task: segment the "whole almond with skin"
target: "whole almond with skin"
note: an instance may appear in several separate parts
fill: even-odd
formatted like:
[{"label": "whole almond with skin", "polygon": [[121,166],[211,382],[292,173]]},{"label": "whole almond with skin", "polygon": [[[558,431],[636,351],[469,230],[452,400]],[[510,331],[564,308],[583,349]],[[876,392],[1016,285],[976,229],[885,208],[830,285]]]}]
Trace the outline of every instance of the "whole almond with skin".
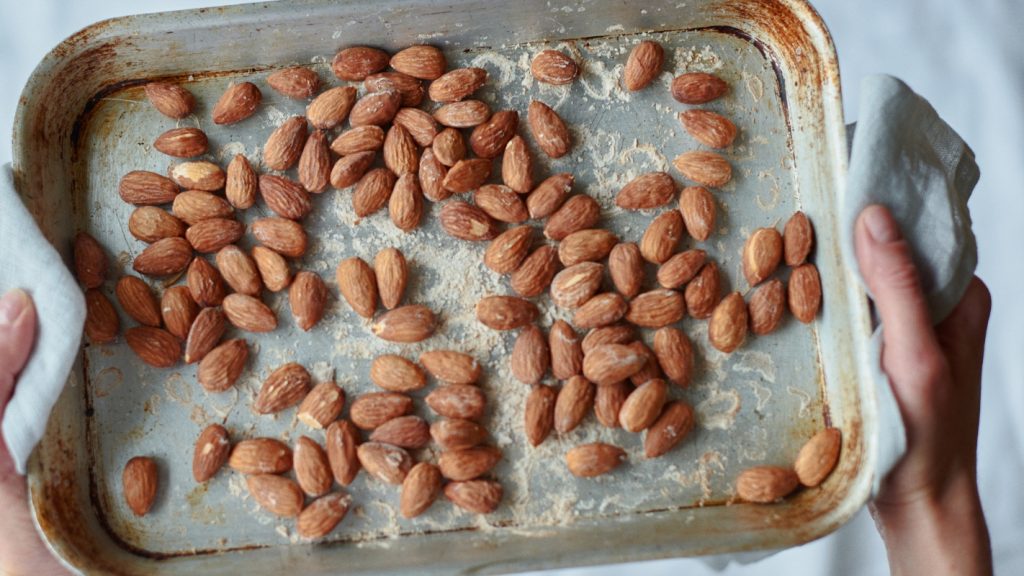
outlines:
[{"label": "whole almond with skin", "polygon": [[712,148],[726,148],[732,144],[737,134],[737,128],[729,119],[712,111],[699,109],[691,109],[680,113],[679,118],[686,131],[697,141]]},{"label": "whole almond with skin", "polygon": [[444,103],[459,101],[471,95],[485,83],[487,76],[487,71],[481,68],[469,67],[450,71],[439,77],[431,83],[428,89],[428,94],[431,100]]},{"label": "whole almond with skin", "polygon": [[275,170],[286,170],[292,167],[298,160],[302,152],[308,134],[306,118],[301,116],[292,116],[286,120],[272,132],[265,144],[263,152],[263,162],[266,167]]},{"label": "whole almond with skin", "polygon": [[308,192],[315,193],[323,192],[330,183],[330,174],[332,169],[330,152],[325,133],[321,130],[314,130],[308,137],[300,155],[297,174],[299,181]]},{"label": "whole almond with skin", "polygon": [[417,175],[413,173],[406,173],[401,176],[396,183],[389,201],[389,216],[396,227],[405,232],[411,232],[418,226],[423,214],[423,196]]},{"label": "whole almond with skin", "polygon": [[684,233],[684,224],[681,214],[676,209],[659,215],[649,224],[642,237],[639,247],[642,257],[649,262],[656,264],[661,264],[670,258]]},{"label": "whole almond with skin", "polygon": [[174,183],[183,188],[207,191],[216,191],[224,187],[226,182],[226,173],[217,165],[211,162],[203,161],[190,161],[171,166],[169,173],[171,179]]},{"label": "whole almond with skin", "polygon": [[484,184],[478,188],[474,194],[474,200],[477,206],[494,219],[503,222],[518,224],[524,222],[528,219],[528,213],[524,203],[517,193],[507,186],[496,184]]},{"label": "whole almond with skin", "polygon": [[177,195],[173,201],[172,208],[175,217],[191,225],[195,224],[201,221],[213,218],[230,218],[234,213],[232,206],[223,198],[209,192],[194,190],[187,190]]},{"label": "whole almond with skin", "polygon": [[251,116],[256,110],[262,99],[262,95],[259,89],[253,84],[249,82],[243,82],[229,86],[217,102],[212,111],[212,119],[216,125],[227,125],[239,122]]},{"label": "whole almond with skin", "polygon": [[503,496],[503,490],[499,482],[488,480],[472,480],[459,482],[450,482],[443,487],[446,498],[459,507],[469,512],[480,514],[488,514],[494,512],[500,504]]},{"label": "whole almond with skin", "polygon": [[85,293],[86,309],[87,313],[83,331],[91,343],[96,344],[109,343],[116,339],[120,329],[120,322],[116,310],[107,297],[98,289],[88,289]]},{"label": "whole almond with skin", "polygon": [[225,315],[231,324],[240,329],[259,333],[273,331],[277,326],[277,320],[275,312],[257,298],[242,294],[234,293],[226,296],[222,303]]},{"label": "whole almond with skin", "polygon": [[704,241],[708,239],[714,230],[716,219],[716,206],[713,197],[707,189],[702,187],[685,187],[680,197],[679,208],[685,224],[686,229],[690,236],[699,241]]},{"label": "whole almond with skin", "polygon": [[354,212],[359,218],[371,215],[387,205],[397,179],[395,175],[386,168],[376,168],[368,171],[359,181],[352,196],[352,203]]},{"label": "whole almond with skin", "polygon": [[661,368],[664,372],[667,379],[678,386],[687,387],[691,380],[693,373],[694,360],[692,344],[684,332],[677,328],[666,326],[656,331],[653,341],[653,351]]},{"label": "whole almond with skin", "polygon": [[386,166],[394,173],[399,176],[417,171],[419,162],[419,150],[415,141],[409,131],[399,124],[394,124],[387,131],[383,147],[383,156]]},{"label": "whole almond with skin", "polygon": [[424,400],[430,408],[438,415],[448,418],[471,420],[477,420],[482,417],[486,406],[486,398],[483,392],[477,386],[465,384],[449,384],[435,388]]},{"label": "whole almond with skin", "polygon": [[373,269],[364,261],[357,257],[352,257],[342,261],[337,268],[336,277],[340,293],[356,313],[365,318],[372,318],[376,309],[378,296],[376,276]]},{"label": "whole almond with skin", "polygon": [[184,236],[186,225],[177,218],[161,208],[150,206],[142,206],[135,209],[129,217],[128,226],[130,233],[137,239],[147,243],[152,243],[165,238]]},{"label": "whole almond with skin", "polygon": [[595,477],[610,472],[626,459],[626,452],[618,447],[606,443],[597,442],[577,446],[569,450],[566,455],[567,466],[572,474],[578,477]]},{"label": "whole almond with skin", "polygon": [[812,264],[804,264],[793,269],[790,276],[788,286],[788,299],[790,311],[800,321],[806,324],[811,322],[816,316],[821,306],[822,292],[820,278],[817,268]]},{"label": "whole almond with skin", "polygon": [[721,300],[712,313],[708,325],[708,337],[711,344],[717,349],[726,353],[730,353],[739,347],[744,341],[747,331],[748,317],[747,308],[742,296],[739,292],[733,292]]},{"label": "whole almond with skin", "polygon": [[509,283],[511,288],[520,295],[524,297],[533,297],[539,295],[545,291],[560,268],[557,255],[558,251],[554,246],[544,245],[539,247],[527,257],[516,271],[511,274]]},{"label": "whole almond with skin", "polygon": [[626,399],[620,410],[619,419],[621,426],[626,430],[632,432],[639,432],[649,427],[661,414],[667,395],[667,385],[665,381],[657,378],[649,380],[635,389]]},{"label": "whole almond with skin", "polygon": [[559,307],[565,309],[576,309],[590,299],[600,288],[604,266],[596,262],[581,262],[566,268],[557,274],[556,274],[551,283],[550,293],[552,301]]},{"label": "whole almond with skin", "polygon": [[559,243],[558,250],[559,258],[563,265],[569,266],[588,261],[595,262],[603,259],[608,256],[612,249],[619,241],[615,234],[605,229],[584,229],[572,233],[567,236]]},{"label": "whole almond with skin", "polygon": [[248,346],[245,340],[239,339],[232,339],[222,343],[203,356],[197,371],[197,379],[205,390],[216,393],[226,391],[234,385],[244,368],[248,358]]},{"label": "whole almond with skin", "polygon": [[838,428],[829,427],[820,431],[807,441],[800,450],[795,461],[794,470],[801,484],[808,487],[815,487],[822,483],[832,471],[838,461],[841,444],[841,432]]},{"label": "whole almond with skin", "polygon": [[775,228],[758,228],[748,238],[743,249],[742,259],[744,275],[751,286],[755,286],[770,276],[776,269],[781,262],[783,247],[782,237]]},{"label": "whole almond with skin", "polygon": [[797,211],[790,218],[785,225],[783,233],[784,259],[787,265],[791,267],[798,267],[806,261],[814,242],[814,232],[811,222],[803,212]]},{"label": "whole almond with skin", "polygon": [[464,193],[480,187],[491,174],[491,160],[480,158],[471,158],[457,161],[448,171],[442,183],[443,187],[453,193]]},{"label": "whole almond with skin", "polygon": [[667,289],[676,289],[691,281],[697,274],[703,266],[706,260],[706,252],[697,248],[673,255],[658,268],[657,275],[658,284]]},{"label": "whole almond with skin", "polygon": [[320,78],[313,70],[300,66],[293,66],[276,71],[267,76],[266,81],[277,92],[294,99],[308,99],[313,97],[317,92],[320,86]]},{"label": "whole almond with skin", "polygon": [[355,88],[347,86],[339,86],[325,91],[315,98],[306,108],[306,116],[310,124],[315,128],[321,130],[330,130],[341,125],[350,113],[356,101],[357,93]]},{"label": "whole almond with skin", "polygon": [[323,382],[313,387],[300,404],[297,414],[297,419],[309,427],[315,429],[325,429],[338,418],[344,406],[345,400],[345,393],[335,382]]},{"label": "whole almond with skin", "polygon": [[156,241],[137,255],[133,262],[133,269],[137,272],[151,276],[164,276],[179,273],[187,267],[192,259],[193,253],[192,247],[185,238],[171,237]]},{"label": "whole almond with skin", "polygon": [[574,314],[572,322],[576,327],[584,329],[595,328],[612,324],[624,317],[629,307],[628,303],[619,293],[609,292],[593,296],[579,307]]},{"label": "whole almond with skin", "polygon": [[674,78],[671,85],[671,93],[674,99],[685,104],[703,104],[718,98],[728,91],[728,85],[720,78],[712,74],[700,72],[692,72],[680,75]]},{"label": "whole almond with skin", "polygon": [[655,458],[668,452],[686,438],[693,429],[695,420],[693,410],[685,401],[672,401],[667,404],[661,414],[648,428],[644,440],[644,453],[647,458]]},{"label": "whole almond with skin", "polygon": [[583,354],[580,337],[568,323],[562,320],[556,320],[552,325],[549,332],[548,345],[550,350],[552,374],[558,379],[563,380],[578,374],[582,371]]},{"label": "whole almond with skin", "polygon": [[371,74],[378,72],[387,67],[390,57],[385,51],[375,48],[360,46],[343,49],[336,54],[332,61],[332,70],[339,79],[349,81],[361,81]]},{"label": "whole almond with skin", "polygon": [[304,504],[304,496],[298,484],[291,479],[270,474],[257,474],[246,477],[247,489],[255,501],[264,509],[277,516],[286,518],[297,517],[302,511]]},{"label": "whole almond with skin", "polygon": [[292,278],[291,272],[285,259],[278,253],[262,246],[255,246],[252,250],[252,256],[264,285],[270,292],[277,292],[286,288],[290,285]]},{"label": "whole almond with skin", "polygon": [[656,79],[661,72],[664,60],[664,51],[661,45],[653,41],[642,41],[631,50],[623,71],[623,83],[627,90],[636,91],[643,89]]},{"label": "whole almond with skin", "polygon": [[158,205],[170,203],[179,192],[178,185],[169,178],[153,172],[138,170],[126,173],[119,182],[119,196],[127,203],[139,206],[150,205]]},{"label": "whole almond with skin", "polygon": [[693,317],[699,319],[709,318],[721,299],[721,290],[718,266],[712,261],[708,261],[693,280],[688,283],[684,292],[684,297],[689,314]]},{"label": "whole almond with skin", "polygon": [[333,485],[333,479],[326,454],[317,442],[306,436],[301,436],[296,442],[293,458],[295,474],[299,485],[306,494],[312,497],[320,496],[327,493]]},{"label": "whole almond with skin", "polygon": [[633,326],[626,324],[617,324],[613,325],[596,328],[589,331],[584,338],[581,345],[584,355],[588,354],[594,349],[605,344],[628,344],[636,340],[636,332]]},{"label": "whole almond with skin", "polygon": [[275,413],[297,404],[305,398],[310,388],[311,378],[307,370],[297,363],[291,362],[283,365],[274,370],[264,381],[253,405],[253,410],[259,414],[270,414]]},{"label": "whole almond with skin", "polygon": [[491,446],[479,446],[475,447],[442,452],[438,459],[438,467],[444,477],[454,481],[464,481],[474,479],[488,472],[500,461],[502,453],[499,448]]},{"label": "whole almond with skin", "polygon": [[408,277],[408,265],[402,252],[395,248],[384,248],[375,256],[374,267],[381,303],[388,309],[393,309],[400,303],[405,291]]},{"label": "whole almond with skin", "polygon": [[489,240],[495,238],[498,233],[497,225],[490,216],[477,207],[462,201],[450,201],[441,208],[439,218],[442,227],[450,236],[464,240],[475,241]]},{"label": "whole almond with skin", "polygon": [[185,237],[196,251],[202,253],[214,253],[226,246],[237,242],[245,232],[245,224],[232,219],[220,218],[210,218],[196,223],[186,230]]},{"label": "whole almond with skin", "polygon": [[771,503],[785,497],[798,487],[799,481],[796,474],[791,469],[779,466],[769,466],[765,465],[749,468],[741,472],[736,480],[736,493],[743,500],[755,503]]},{"label": "whole almond with skin", "polygon": [[486,159],[491,159],[501,155],[509,141],[515,136],[518,125],[518,112],[511,110],[503,110],[494,113],[488,120],[476,126],[471,133],[469,140],[470,147],[477,156]]},{"label": "whole almond with skin", "polygon": [[150,287],[142,280],[133,276],[124,276],[118,282],[115,289],[115,293],[123,309],[128,315],[141,324],[159,328],[162,323],[160,307]]},{"label": "whole almond with skin", "polygon": [[154,142],[153,147],[159,151],[170,156],[181,158],[191,158],[206,153],[208,146],[208,139],[205,133],[197,128],[186,127],[168,130],[159,136]]},{"label": "whole almond with skin", "polygon": [[367,94],[355,102],[349,115],[349,122],[352,127],[371,125],[383,126],[391,122],[401,105],[401,95],[395,88]]},{"label": "whole almond with skin", "polygon": [[423,305],[405,305],[389,311],[380,316],[371,327],[371,331],[379,338],[390,342],[413,343],[422,341],[433,335],[437,327],[437,318],[429,308]]},{"label": "whole almond with skin", "polygon": [[[267,248],[286,257],[298,258],[305,254],[307,246],[307,236],[301,225],[293,221],[282,218],[264,218],[253,221],[251,225],[251,231],[254,237]],[[269,283],[264,279],[269,288]]]},{"label": "whole almond with skin", "polygon": [[435,378],[444,382],[454,384],[473,384],[479,379],[482,370],[478,361],[470,355],[452,350],[432,350],[421,353],[419,359],[424,368]]},{"label": "whole almond with skin", "polygon": [[87,289],[96,288],[102,285],[106,278],[109,265],[105,251],[96,239],[85,232],[78,232],[75,237],[73,243],[74,264],[77,280]]},{"label": "whole almond with skin", "polygon": [[561,241],[570,234],[577,231],[594,227],[600,218],[601,207],[596,200],[585,194],[578,194],[571,197],[556,211],[550,216],[544,228],[544,235],[552,240]]},{"label": "whole almond with skin", "polygon": [[346,420],[333,421],[327,428],[326,435],[326,445],[329,463],[335,480],[343,486],[348,486],[356,477],[361,467],[357,454],[357,448],[360,442],[360,436],[358,431],[352,423]]},{"label": "whole almond with skin", "polygon": [[291,449],[281,441],[271,438],[254,438],[237,442],[231,451],[228,462],[229,467],[238,472],[245,474],[280,474],[290,471],[293,467],[293,454]]},{"label": "whole almond with skin", "polygon": [[167,330],[181,340],[186,339],[193,323],[199,312],[199,307],[193,300],[187,287],[179,285],[171,287],[165,290],[160,303],[160,313],[164,324]]},{"label": "whole almond with skin", "polygon": [[364,82],[364,88],[370,92],[376,92],[385,89],[397,89],[401,96],[401,106],[406,107],[415,107],[420,105],[424,98],[426,91],[422,82],[418,79],[402,73],[393,71],[387,71],[367,76]]},{"label": "whole almond with skin", "polygon": [[574,180],[573,174],[561,173],[549,177],[539,184],[534,190],[530,192],[526,200],[527,209],[531,219],[538,219],[544,218],[555,212],[562,204],[571,191]]},{"label": "whole almond with skin", "polygon": [[480,425],[469,420],[454,418],[442,418],[430,424],[430,436],[443,450],[453,450],[477,446],[487,439],[488,435],[487,429]]},{"label": "whole almond with skin", "polygon": [[370,436],[370,441],[384,443],[408,449],[417,449],[425,446],[430,442],[429,424],[419,416],[409,415],[393,418],[374,429]]},{"label": "whole almond with skin", "polygon": [[375,152],[371,151],[358,152],[339,158],[331,170],[329,178],[332,186],[337,189],[343,189],[352,186],[358,182],[372,165],[376,156]]},{"label": "whole almond with skin", "polygon": [[516,270],[529,253],[532,240],[533,228],[529,226],[519,226],[510,228],[493,239],[486,250],[484,256],[484,264],[493,271],[499,274],[507,274]]},{"label": "whole almond with skin", "polygon": [[726,159],[717,153],[709,151],[690,151],[679,155],[673,161],[674,167],[686,178],[704,186],[719,188],[731,181],[732,171],[731,166]]},{"label": "whole almond with skin", "polygon": [[636,387],[644,384],[653,379],[661,379],[663,375],[654,353],[641,339],[628,344],[645,358],[645,361],[642,369],[631,376],[630,380]]},{"label": "whole almond with skin", "polygon": [[443,187],[443,182],[447,175],[447,169],[441,162],[437,160],[432,148],[426,148],[421,155],[419,167],[417,174],[421,190],[424,196],[434,202],[440,202],[450,197],[452,193]]},{"label": "whole almond with skin", "polygon": [[146,326],[128,328],[125,333],[126,342],[136,355],[148,365],[159,368],[166,368],[175,365],[181,355],[181,342],[171,334],[163,329]]},{"label": "whole almond with skin", "polygon": [[262,284],[257,266],[251,257],[241,249],[234,245],[228,245],[217,252],[215,259],[217,267],[226,283],[236,292],[253,296],[258,296],[262,288]]},{"label": "whole almond with skin", "polygon": [[775,330],[780,323],[786,306],[786,300],[785,289],[781,281],[777,279],[772,279],[756,289],[750,299],[748,306],[750,325],[750,331],[756,335],[765,335]]},{"label": "whole almond with skin", "polygon": [[583,373],[586,378],[600,387],[624,380],[642,369],[647,359],[630,346],[621,344],[606,344],[597,347],[585,355],[583,365]]},{"label": "whole almond with skin", "polygon": [[127,462],[122,474],[122,486],[125,502],[135,515],[139,517],[144,516],[150,511],[154,503],[159,484],[158,475],[158,469],[155,461],[147,457],[134,457]]},{"label": "whole almond with skin", "polygon": [[207,354],[217,346],[227,327],[227,319],[219,308],[203,308],[197,315],[191,326],[186,339],[184,361],[189,364],[202,360]]},{"label": "whole almond with skin", "polygon": [[484,325],[497,330],[507,330],[519,328],[531,323],[538,317],[539,311],[535,304],[525,299],[513,296],[488,296],[481,299],[476,306],[476,317]]},{"label": "whole almond with skin", "polygon": [[296,522],[296,531],[300,537],[310,540],[326,537],[343,520],[347,513],[351,504],[352,496],[338,492],[322,496],[311,503],[298,515]]},{"label": "whole almond with skin", "polygon": [[374,151],[382,149],[385,138],[385,132],[380,126],[369,125],[353,127],[343,132],[331,142],[330,148],[335,153],[341,156],[345,156],[359,152]]},{"label": "whole almond with skin", "polygon": [[629,308],[625,316],[626,320],[638,326],[649,328],[660,328],[679,321],[685,316],[685,303],[683,295],[677,291],[665,289],[656,289],[651,291],[640,294],[629,303]]},{"label": "whole almond with skin", "polygon": [[313,271],[300,271],[296,275],[289,289],[289,302],[292,314],[298,327],[304,331],[308,331],[320,321],[324,314],[326,305],[329,295],[327,287],[323,280]]},{"label": "whole almond with skin", "polygon": [[618,417],[622,406],[633,390],[633,386],[626,381],[621,381],[608,385],[596,387],[594,405],[595,415],[600,423],[607,428],[620,428]]},{"label": "whole almond with skin", "polygon": [[426,386],[426,377],[422,370],[413,362],[403,357],[392,354],[386,354],[375,358],[372,362],[369,373],[371,381],[381,388],[388,391],[404,393],[422,389]]},{"label": "whole almond with skin", "polygon": [[502,161],[502,178],[505,185],[518,193],[523,194],[529,193],[533,187],[533,162],[527,144],[521,136],[516,135],[506,144]]},{"label": "whole almond with skin", "polygon": [[404,480],[413,463],[412,459],[404,449],[386,444],[375,442],[367,442],[358,446],[357,453],[361,466],[371,475],[384,482],[391,484],[401,484]]},{"label": "whole almond with skin", "polygon": [[414,45],[400,51],[391,57],[390,66],[401,73],[424,80],[435,80],[442,76],[447,68],[447,62],[441,50],[433,46],[425,45]]},{"label": "whole almond with skin", "polygon": [[145,85],[145,93],[147,98],[157,111],[166,116],[173,119],[183,119],[192,113],[195,107],[195,98],[189,90],[179,85],[167,82],[151,82]]},{"label": "whole almond with skin", "polygon": [[193,300],[203,307],[217,306],[221,304],[227,292],[222,277],[217,269],[203,258],[195,258],[189,266],[186,281]]},{"label": "whole almond with skin", "polygon": [[421,109],[410,107],[406,107],[400,109],[396,114],[394,120],[394,124],[403,127],[412,137],[416,144],[422,147],[426,147],[431,146],[436,136],[440,132],[438,126],[432,115]]},{"label": "whole almond with skin", "polygon": [[676,184],[669,174],[662,172],[650,172],[638,176],[625,185],[616,196],[615,202],[620,208],[637,210],[654,208],[666,205],[671,201],[676,192]]},{"label": "whole almond with skin", "polygon": [[627,298],[633,298],[638,294],[642,286],[644,272],[642,255],[638,246],[634,243],[619,243],[613,247],[609,255],[608,264],[609,274],[617,291]]},{"label": "whole almond with skin", "polygon": [[231,450],[231,446],[228,431],[222,426],[218,424],[211,424],[202,431],[195,444],[193,458],[193,476],[197,483],[204,483],[215,475],[227,461]]},{"label": "whole almond with skin", "polygon": [[463,100],[463,101],[446,104],[434,112],[434,118],[439,124],[453,128],[469,128],[484,124],[491,116],[490,107],[484,102],[477,100]]},{"label": "whole almond with skin", "polygon": [[574,60],[560,51],[552,50],[544,50],[535,55],[531,63],[531,73],[538,81],[555,85],[563,85],[571,83],[579,73],[579,68]]},{"label": "whole almond with skin", "polygon": [[438,133],[431,143],[431,145],[437,160],[447,167],[452,167],[458,162],[466,157],[467,153],[466,144],[462,134],[458,129],[452,128],[445,128]]},{"label": "whole almond with skin", "polygon": [[554,159],[560,158],[567,154],[572,144],[570,133],[563,119],[550,107],[542,102],[533,100],[528,107],[528,124],[532,137],[536,143],[547,156]]},{"label": "whole almond with skin", "polygon": [[510,371],[517,380],[526,384],[535,384],[540,381],[549,368],[550,362],[550,351],[546,337],[540,328],[532,324],[523,328],[517,337],[510,356]]},{"label": "whole almond with skin", "polygon": [[404,518],[414,518],[424,513],[433,503],[441,493],[442,485],[442,476],[437,466],[426,462],[420,462],[412,467],[403,482],[400,499],[400,512]]},{"label": "whole almond with skin", "polygon": [[594,404],[595,386],[583,376],[574,375],[564,383],[557,397],[554,410],[554,426],[556,431],[561,434],[565,434],[574,430],[590,411]]},{"label": "whole almond with skin", "polygon": [[246,209],[255,204],[258,185],[257,175],[246,157],[241,154],[236,154],[228,166],[226,172],[225,195],[230,204],[238,209]]}]

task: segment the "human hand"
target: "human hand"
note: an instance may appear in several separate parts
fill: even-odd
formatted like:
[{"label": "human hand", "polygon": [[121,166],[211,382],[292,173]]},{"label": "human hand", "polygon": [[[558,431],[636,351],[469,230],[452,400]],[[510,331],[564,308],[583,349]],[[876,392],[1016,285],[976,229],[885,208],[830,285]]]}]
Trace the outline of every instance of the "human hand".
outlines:
[{"label": "human hand", "polygon": [[[3,512],[0,517],[0,576],[43,575],[63,575],[68,573],[49,552],[39,537],[30,515],[25,478],[17,474],[5,442],[0,439],[0,508]],[[35,340],[36,322],[36,312],[30,297],[23,290],[12,290],[0,298],[0,418],[2,418],[18,376],[26,363]]]},{"label": "human hand", "polygon": [[976,454],[980,404],[981,369],[991,301],[987,288],[976,276],[958,305],[946,319],[933,328],[908,244],[886,208],[876,205],[867,207],[858,218],[855,230],[855,245],[861,272],[873,295],[883,326],[882,366],[889,378],[907,430],[907,453],[883,482],[880,492],[871,504],[877,527],[885,541],[892,574],[967,575],[992,573],[992,562],[989,540],[976,483]]}]

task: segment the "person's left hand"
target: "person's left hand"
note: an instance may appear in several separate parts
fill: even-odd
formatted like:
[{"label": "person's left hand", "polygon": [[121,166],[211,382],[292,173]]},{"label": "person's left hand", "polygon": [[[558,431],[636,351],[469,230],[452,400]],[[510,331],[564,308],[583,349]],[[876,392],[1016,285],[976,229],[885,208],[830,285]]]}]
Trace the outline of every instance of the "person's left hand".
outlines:
[{"label": "person's left hand", "polygon": [[[3,512],[0,516],[0,576],[17,576],[64,575],[68,573],[50,553],[41,540],[36,530],[30,513],[25,479],[17,473],[5,442],[0,437],[0,508]],[[31,299],[24,291],[15,289],[0,297],[0,420],[3,415],[15,386],[17,378],[27,361],[35,340],[36,324],[36,312]]]}]

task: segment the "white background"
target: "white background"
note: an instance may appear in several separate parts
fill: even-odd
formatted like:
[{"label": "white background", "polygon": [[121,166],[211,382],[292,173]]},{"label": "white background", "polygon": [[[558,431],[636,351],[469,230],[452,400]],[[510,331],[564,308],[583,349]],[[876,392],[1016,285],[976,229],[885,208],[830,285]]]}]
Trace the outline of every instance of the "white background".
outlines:
[{"label": "white background", "polygon": [[[1024,3],[1002,0],[822,0],[815,3],[832,32],[840,60],[847,121],[856,120],[859,80],[869,73],[884,72],[898,76],[926,97],[975,150],[983,175],[970,204],[980,251],[979,275],[988,283],[995,300],[986,355],[979,462],[980,484],[999,574],[1024,574],[1024,409],[1024,236],[1024,45],[1019,32],[1024,20]],[[99,20],[138,12],[192,8],[209,5],[212,0],[92,0],[0,0],[0,163],[10,158],[12,122],[22,87],[43,55],[71,33]],[[727,574],[887,574],[883,547],[867,514],[863,512],[836,534],[749,566],[730,567]],[[560,571],[564,574],[703,574],[712,572],[696,561],[676,560],[631,565]]]}]

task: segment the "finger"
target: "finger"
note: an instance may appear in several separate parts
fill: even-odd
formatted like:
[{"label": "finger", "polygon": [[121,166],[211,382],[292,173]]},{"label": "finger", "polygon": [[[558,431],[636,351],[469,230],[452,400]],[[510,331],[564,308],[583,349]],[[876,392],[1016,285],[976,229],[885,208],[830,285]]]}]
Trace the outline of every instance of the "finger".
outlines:
[{"label": "finger", "polygon": [[937,326],[936,331],[939,343],[949,359],[955,381],[959,382],[968,377],[979,381],[988,322],[991,310],[991,295],[986,285],[979,278],[974,277],[961,300],[947,318]]},{"label": "finger", "polygon": [[36,321],[35,309],[28,294],[22,290],[15,288],[0,298],[0,416],[12,390],[15,378],[25,365],[35,339]]}]

